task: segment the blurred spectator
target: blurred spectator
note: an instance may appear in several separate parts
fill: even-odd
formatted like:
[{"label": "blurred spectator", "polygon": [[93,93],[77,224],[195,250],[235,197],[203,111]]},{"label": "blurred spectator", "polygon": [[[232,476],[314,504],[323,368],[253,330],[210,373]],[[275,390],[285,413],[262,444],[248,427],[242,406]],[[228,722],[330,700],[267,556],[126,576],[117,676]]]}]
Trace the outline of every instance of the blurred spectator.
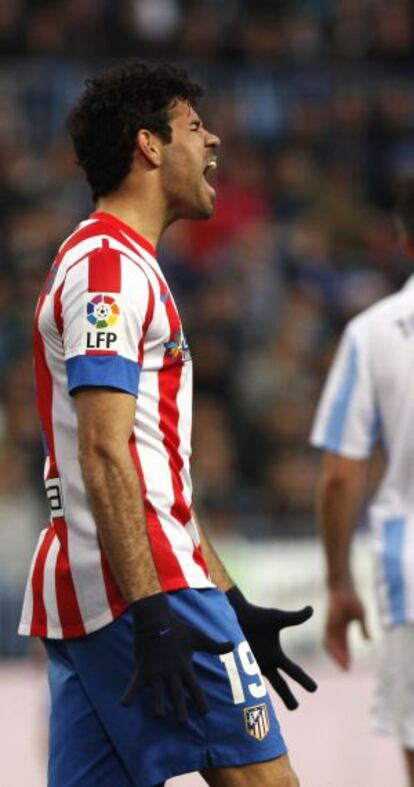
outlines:
[{"label": "blurred spectator", "polygon": [[231,431],[228,412],[218,399],[203,395],[196,397],[195,404],[198,413],[193,436],[194,478],[198,504],[216,537],[233,536],[237,528],[237,497],[240,483],[236,457],[236,446]]},{"label": "blurred spectator", "polygon": [[31,488],[28,466],[24,453],[17,448],[14,442],[0,442],[0,520],[1,534],[0,567],[0,657],[14,657],[27,654],[28,643],[17,636],[17,621],[20,614],[22,600],[28,569],[40,530],[47,523],[46,512]]},{"label": "blurred spectator", "polygon": [[28,466],[23,452],[19,450],[14,443],[2,443],[0,447],[0,514],[2,547],[0,555],[0,573],[2,583],[18,588],[16,594],[20,593],[26,581],[27,573],[39,532],[47,523],[44,510],[31,490]]},{"label": "blurred spectator", "polygon": [[410,64],[413,53],[413,5],[407,0],[295,0],[289,3],[284,0],[229,0],[224,4],[216,0],[120,0],[116,4],[105,0],[91,0],[87,3],[77,0],[36,0],[0,0],[0,52],[4,55],[26,54],[60,56],[64,53],[80,57],[126,56],[138,53],[142,56],[181,56],[212,61],[216,58],[257,66],[294,62],[302,64],[330,58],[356,62],[362,60],[385,64],[400,65]]}]

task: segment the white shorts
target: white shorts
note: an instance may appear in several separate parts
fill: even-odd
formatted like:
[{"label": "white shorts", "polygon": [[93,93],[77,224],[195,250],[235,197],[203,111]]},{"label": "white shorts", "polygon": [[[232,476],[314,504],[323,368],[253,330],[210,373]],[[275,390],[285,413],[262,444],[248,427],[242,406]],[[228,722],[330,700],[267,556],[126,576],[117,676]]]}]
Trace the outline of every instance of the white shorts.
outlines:
[{"label": "white shorts", "polygon": [[384,631],[381,650],[378,680],[373,702],[370,712],[370,720],[371,726],[375,731],[392,735],[397,738],[403,748],[414,750],[414,623],[395,626]]}]

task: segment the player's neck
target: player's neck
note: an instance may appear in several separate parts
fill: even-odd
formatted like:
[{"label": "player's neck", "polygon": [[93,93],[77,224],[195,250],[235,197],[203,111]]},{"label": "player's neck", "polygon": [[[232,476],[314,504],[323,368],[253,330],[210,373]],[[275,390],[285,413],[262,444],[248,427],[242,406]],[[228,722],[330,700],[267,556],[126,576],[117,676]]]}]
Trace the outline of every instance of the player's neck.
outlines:
[{"label": "player's neck", "polygon": [[122,192],[117,193],[100,198],[97,203],[96,210],[110,213],[118,218],[129,226],[148,241],[156,248],[165,227],[165,220],[164,211],[160,209],[159,202],[152,199],[150,195],[145,195],[145,197],[132,199],[130,194]]}]

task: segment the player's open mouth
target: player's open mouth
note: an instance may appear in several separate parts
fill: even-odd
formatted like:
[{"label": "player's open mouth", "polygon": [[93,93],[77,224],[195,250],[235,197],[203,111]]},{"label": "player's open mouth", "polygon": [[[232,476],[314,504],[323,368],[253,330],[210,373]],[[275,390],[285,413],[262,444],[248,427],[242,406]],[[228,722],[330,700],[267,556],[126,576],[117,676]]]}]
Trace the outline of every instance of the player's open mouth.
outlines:
[{"label": "player's open mouth", "polygon": [[203,172],[203,177],[209,191],[215,196],[216,192],[215,190],[209,181],[212,174],[214,176],[217,169],[217,159],[214,158],[208,161],[205,166]]}]

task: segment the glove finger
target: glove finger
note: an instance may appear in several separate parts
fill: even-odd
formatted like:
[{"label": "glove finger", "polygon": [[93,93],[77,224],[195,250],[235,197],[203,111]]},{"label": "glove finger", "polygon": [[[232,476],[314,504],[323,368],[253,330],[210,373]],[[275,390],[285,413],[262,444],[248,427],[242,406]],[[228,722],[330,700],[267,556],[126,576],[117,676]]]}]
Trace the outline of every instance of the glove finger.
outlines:
[{"label": "glove finger", "polygon": [[298,625],[302,624],[310,618],[313,614],[313,609],[311,606],[307,606],[302,609],[293,611],[275,610],[275,621],[278,627],[281,628]]},{"label": "glove finger", "polygon": [[166,702],[164,681],[161,676],[155,676],[151,682],[152,694],[152,711],[154,716],[158,718],[162,718],[166,716],[166,711],[165,702]]},{"label": "glove finger", "polygon": [[279,661],[278,667],[283,670],[293,679],[309,692],[313,692],[317,690],[317,684],[300,666],[293,662],[288,657],[284,656]]},{"label": "glove finger", "polygon": [[293,710],[298,707],[298,703],[286,682],[276,669],[266,672],[266,676],[275,690],[289,710]]},{"label": "glove finger", "polygon": [[201,650],[209,653],[218,655],[230,652],[234,649],[235,646],[233,641],[229,641],[219,642],[210,638],[202,632],[193,629],[192,645],[195,650]]},{"label": "glove finger", "polygon": [[126,707],[131,706],[138,692],[142,685],[142,680],[137,670],[135,672],[123,695],[121,699],[121,704]]},{"label": "glove finger", "polygon": [[168,677],[167,683],[168,689],[171,695],[175,709],[176,716],[178,724],[185,724],[188,719],[188,715],[185,694],[184,694],[182,682],[176,673]]},{"label": "glove finger", "polygon": [[186,672],[183,675],[183,681],[193,700],[197,710],[201,715],[205,715],[209,709],[209,705],[202,689],[198,681],[193,669],[190,665]]}]

